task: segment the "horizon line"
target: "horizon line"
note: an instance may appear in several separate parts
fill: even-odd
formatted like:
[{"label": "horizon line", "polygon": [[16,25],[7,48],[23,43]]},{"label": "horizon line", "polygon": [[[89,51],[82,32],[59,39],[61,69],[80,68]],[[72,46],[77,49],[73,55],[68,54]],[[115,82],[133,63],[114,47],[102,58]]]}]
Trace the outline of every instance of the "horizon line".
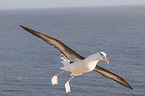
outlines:
[{"label": "horizon line", "polygon": [[0,8],[0,10],[14,10],[19,9],[17,10],[26,9],[51,9],[55,8],[53,9],[58,8],[79,8],[92,7],[125,7],[129,6],[127,7],[136,6],[145,6],[145,4],[135,4],[133,5],[104,5],[90,6],[65,6],[61,7],[63,6],[55,7],[35,7],[29,8],[31,7],[25,8]]}]

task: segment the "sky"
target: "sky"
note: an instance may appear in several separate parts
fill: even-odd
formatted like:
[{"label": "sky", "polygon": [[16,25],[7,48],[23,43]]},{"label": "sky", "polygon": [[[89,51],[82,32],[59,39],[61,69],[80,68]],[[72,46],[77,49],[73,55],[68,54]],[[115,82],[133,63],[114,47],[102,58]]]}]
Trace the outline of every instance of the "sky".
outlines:
[{"label": "sky", "polygon": [[92,6],[111,6],[126,5],[145,5],[145,0],[0,0],[0,9],[15,9],[30,8],[45,8],[60,7],[77,7]]}]

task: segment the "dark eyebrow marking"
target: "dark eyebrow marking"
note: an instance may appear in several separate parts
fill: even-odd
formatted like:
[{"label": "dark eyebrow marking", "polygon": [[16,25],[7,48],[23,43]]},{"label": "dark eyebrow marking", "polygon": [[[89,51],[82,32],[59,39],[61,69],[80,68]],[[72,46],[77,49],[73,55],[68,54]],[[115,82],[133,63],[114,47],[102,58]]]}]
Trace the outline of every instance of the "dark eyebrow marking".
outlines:
[{"label": "dark eyebrow marking", "polygon": [[102,55],[102,56],[104,55],[100,52],[99,51],[100,55]]}]

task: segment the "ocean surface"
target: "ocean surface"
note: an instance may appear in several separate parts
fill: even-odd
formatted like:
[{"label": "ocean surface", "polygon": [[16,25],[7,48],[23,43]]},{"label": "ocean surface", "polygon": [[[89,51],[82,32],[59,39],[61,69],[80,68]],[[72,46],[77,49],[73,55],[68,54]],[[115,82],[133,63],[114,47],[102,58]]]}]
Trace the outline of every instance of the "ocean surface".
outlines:
[{"label": "ocean surface", "polygon": [[[64,8],[36,9],[0,10],[0,96],[145,96],[145,6],[120,6],[116,7],[98,7]],[[62,70],[58,69],[64,65],[60,63],[60,52],[37,37],[34,36],[20,28],[19,25],[23,25],[55,37],[59,39],[66,44],[83,56],[87,56],[99,51],[103,51],[107,53],[107,56],[110,61],[110,65],[105,63],[107,62],[101,61],[97,64],[119,75],[125,79],[135,90],[131,90],[117,83],[112,80],[106,78],[99,74],[94,71],[76,77],[72,79],[70,83],[72,92],[68,94],[65,92],[64,85],[66,81],[70,78],[70,72],[65,72],[59,76],[59,84],[54,86],[53,87],[50,81],[53,76]]]}]

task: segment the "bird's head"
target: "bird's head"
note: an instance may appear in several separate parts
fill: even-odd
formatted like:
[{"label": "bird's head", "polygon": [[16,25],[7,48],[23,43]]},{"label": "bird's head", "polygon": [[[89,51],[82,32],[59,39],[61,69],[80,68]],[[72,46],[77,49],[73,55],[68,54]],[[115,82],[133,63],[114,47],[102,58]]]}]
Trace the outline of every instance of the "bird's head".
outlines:
[{"label": "bird's head", "polygon": [[107,62],[107,64],[109,64],[109,60],[107,59],[106,54],[105,52],[100,52],[102,51],[98,52],[99,56],[98,57],[99,60],[103,60]]}]

